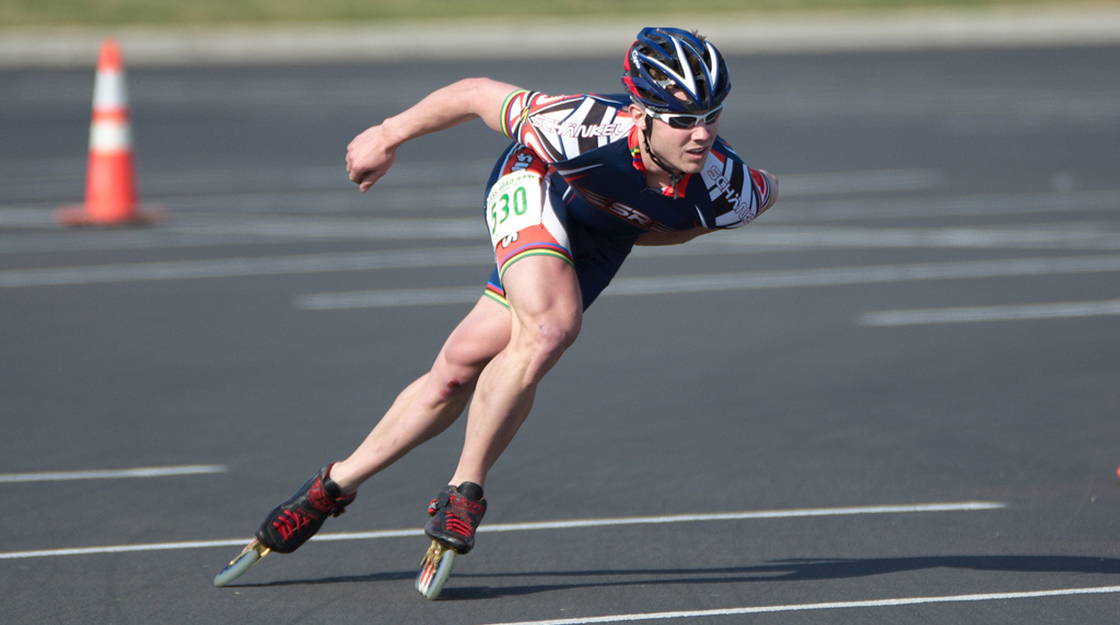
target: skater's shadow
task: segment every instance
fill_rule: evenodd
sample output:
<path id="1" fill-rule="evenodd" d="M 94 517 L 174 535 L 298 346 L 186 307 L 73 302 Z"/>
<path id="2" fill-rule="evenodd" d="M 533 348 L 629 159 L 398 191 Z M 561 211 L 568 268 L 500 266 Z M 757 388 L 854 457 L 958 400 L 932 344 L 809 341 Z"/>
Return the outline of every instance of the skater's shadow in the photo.
<path id="1" fill-rule="evenodd" d="M 797 559 L 781 560 L 753 566 L 713 568 L 633 569 L 609 569 L 574 571 L 524 571 L 497 573 L 455 572 L 451 584 L 440 593 L 440 600 L 477 600 L 583 588 L 623 587 L 632 586 L 727 584 L 783 581 L 808 581 L 853 578 L 941 568 L 984 571 L 1031 573 L 1064 573 L 1120 575 L 1120 559 L 1077 556 L 930 556 L 926 557 L 853 559 Z M 411 570 L 358 575 L 235 584 L 242 587 L 274 587 L 413 580 L 417 572 Z M 540 579 L 542 583 L 514 586 L 468 586 L 469 580 Z"/>
<path id="2" fill-rule="evenodd" d="M 229 587 L 264 588 L 291 586 L 322 585 L 329 584 L 362 583 L 408 580 L 416 579 L 416 571 L 407 571 L 385 572 L 364 575 L 337 576 L 317 579 L 299 579 L 250 583 L 236 582 Z"/>
<path id="3" fill-rule="evenodd" d="M 450 585 L 441 592 L 440 600 L 466 600 L 528 595 L 538 593 L 579 588 L 703 584 L 725 584 L 763 582 L 844 579 L 941 568 L 1024 573 L 1070 573 L 1120 575 L 1120 559 L 1077 556 L 929 556 L 924 557 L 852 559 L 796 559 L 775 561 L 755 566 L 684 569 L 627 569 L 580 571 L 541 571 L 488 574 L 457 572 L 452 578 L 462 584 L 471 579 L 487 579 L 502 578 L 517 579 L 538 578 L 555 581 L 521 586 L 475 587 Z"/>

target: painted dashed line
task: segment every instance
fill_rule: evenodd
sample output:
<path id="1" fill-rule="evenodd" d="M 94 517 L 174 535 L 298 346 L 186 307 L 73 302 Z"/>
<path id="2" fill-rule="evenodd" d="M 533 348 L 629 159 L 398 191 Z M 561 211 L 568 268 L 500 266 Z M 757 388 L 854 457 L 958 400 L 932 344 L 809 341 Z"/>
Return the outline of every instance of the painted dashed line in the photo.
<path id="1" fill-rule="evenodd" d="M 896 326 L 930 324 L 1077 318 L 1085 317 L 1120 315 L 1120 299 L 1116 300 L 1022 305 L 903 310 L 884 311 L 864 313 L 858 317 L 859 324 L 867 326 Z"/>
<path id="2" fill-rule="evenodd" d="M 784 288 L 831 287 L 916 281 L 1039 276 L 1120 271 L 1120 255 L 1053 258 L 1034 258 L 1003 260 L 821 268 L 817 269 L 767 271 L 615 279 L 603 294 L 604 297 L 750 290 Z M 300 297 L 295 304 L 298 309 L 316 310 L 393 307 L 441 304 L 464 304 L 476 301 L 482 295 L 479 287 L 366 291 L 317 294 Z"/>
<path id="3" fill-rule="evenodd" d="M 13 474 L 0 474 L 0 483 L 12 483 L 81 480 L 106 479 L 149 478 L 190 475 L 224 473 L 228 468 L 223 465 L 185 465 L 187 466 L 147 467 L 117 470 L 99 470 L 27 473 Z"/>
<path id="4" fill-rule="evenodd" d="M 721 609 L 643 613 L 606 616 L 494 623 L 488 625 L 583 625 L 660 620 L 708 618 L 770 613 L 892 607 L 932 604 L 1016 600 L 1037 598 L 1120 593 L 1120 586 L 1095 587 L 1016 592 L 967 594 L 929 597 L 916 597 L 817 603 L 746 607 Z"/>
<path id="5" fill-rule="evenodd" d="M 999 502 L 953 502 L 917 504 L 734 512 L 641 517 L 565 520 L 525 523 L 485 525 L 479 528 L 478 533 L 530 531 L 633 525 L 717 521 L 886 514 L 974 511 L 1002 509 L 1007 505 Z M 0 553 L 0 560 L 139 552 L 165 551 L 188 549 L 241 546 L 249 542 L 249 538 L 129 545 L 120 545 L 12 552 Z M 321 533 L 311 539 L 317 541 L 335 541 L 366 540 L 418 536 L 423 536 L 423 529 L 405 529 L 342 533 Z"/>

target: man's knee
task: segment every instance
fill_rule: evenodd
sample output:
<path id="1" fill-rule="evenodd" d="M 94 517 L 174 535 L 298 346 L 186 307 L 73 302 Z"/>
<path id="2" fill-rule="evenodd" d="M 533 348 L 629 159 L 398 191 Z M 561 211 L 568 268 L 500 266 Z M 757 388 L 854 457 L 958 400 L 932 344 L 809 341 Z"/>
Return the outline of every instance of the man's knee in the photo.
<path id="1" fill-rule="evenodd" d="M 581 328 L 582 318 L 581 311 L 562 311 L 552 310 L 545 313 L 529 316 L 523 320 L 523 326 L 518 338 L 522 349 L 530 351 L 534 360 L 551 363 L 556 361 L 577 339 Z"/>
<path id="2" fill-rule="evenodd" d="M 563 260 L 549 256 L 531 256 L 518 261 L 509 268 L 503 278 L 513 323 L 516 328 L 511 337 L 515 349 L 547 368 L 577 339 L 582 323 L 582 298 L 577 276 L 572 266 Z"/>
<path id="3" fill-rule="evenodd" d="M 472 392 L 479 375 L 492 356 L 480 356 L 474 346 L 464 346 L 450 340 L 440 354 L 431 372 L 431 378 L 430 382 L 434 385 L 441 400 L 447 401 L 459 396 L 468 395 Z"/>

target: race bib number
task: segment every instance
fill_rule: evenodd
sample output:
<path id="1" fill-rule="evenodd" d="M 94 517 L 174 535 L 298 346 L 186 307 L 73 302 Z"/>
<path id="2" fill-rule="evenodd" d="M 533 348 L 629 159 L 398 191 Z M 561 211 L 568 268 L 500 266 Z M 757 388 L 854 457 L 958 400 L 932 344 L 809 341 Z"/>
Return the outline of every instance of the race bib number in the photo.
<path id="1" fill-rule="evenodd" d="M 527 227 L 541 224 L 542 200 L 541 177 L 525 171 L 505 175 L 497 181 L 488 195 L 486 216 L 494 248 L 502 240 L 515 237 L 517 232 Z"/>

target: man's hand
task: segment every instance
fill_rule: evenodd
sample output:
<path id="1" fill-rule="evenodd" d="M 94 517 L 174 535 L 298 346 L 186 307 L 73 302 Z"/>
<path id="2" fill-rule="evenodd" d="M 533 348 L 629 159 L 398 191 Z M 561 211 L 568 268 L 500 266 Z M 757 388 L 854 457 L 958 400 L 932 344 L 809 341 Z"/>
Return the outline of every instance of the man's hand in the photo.
<path id="1" fill-rule="evenodd" d="M 503 132 L 501 114 L 503 102 L 518 87 L 484 78 L 468 78 L 434 91 L 419 102 L 398 115 L 386 119 L 379 125 L 368 128 L 352 140 L 347 149 L 346 162 L 350 180 L 358 184 L 361 191 L 365 192 L 384 175 L 393 164 L 398 147 L 408 141 L 423 135 L 452 127 L 472 119 L 480 118 L 493 130 Z"/>
<path id="2" fill-rule="evenodd" d="M 374 183 L 382 177 L 395 162 L 396 144 L 388 139 L 383 125 L 377 125 L 369 128 L 358 135 L 348 144 L 346 156 L 346 162 L 349 179 L 359 185 L 359 190 L 364 193 L 372 187 Z"/>

